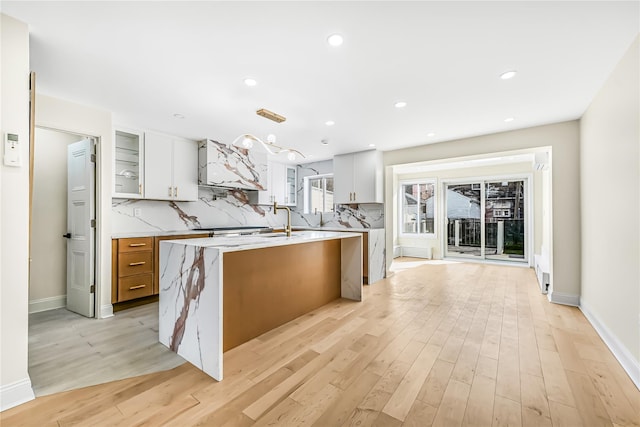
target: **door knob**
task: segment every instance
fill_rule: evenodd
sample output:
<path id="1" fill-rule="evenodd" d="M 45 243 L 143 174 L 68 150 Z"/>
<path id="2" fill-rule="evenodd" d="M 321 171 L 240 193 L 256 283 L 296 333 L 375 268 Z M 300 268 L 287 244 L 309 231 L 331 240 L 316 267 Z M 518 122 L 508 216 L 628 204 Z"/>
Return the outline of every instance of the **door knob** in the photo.
<path id="1" fill-rule="evenodd" d="M 72 238 L 71 237 L 71 233 L 67 233 L 62 236 L 68 239 Z"/>

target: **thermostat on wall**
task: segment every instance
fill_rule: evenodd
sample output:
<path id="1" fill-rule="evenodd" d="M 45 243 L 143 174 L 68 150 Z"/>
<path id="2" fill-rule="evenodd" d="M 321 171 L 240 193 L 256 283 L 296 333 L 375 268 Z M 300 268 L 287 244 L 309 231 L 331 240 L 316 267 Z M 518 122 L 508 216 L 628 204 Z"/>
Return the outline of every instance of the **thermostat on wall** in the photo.
<path id="1" fill-rule="evenodd" d="M 20 146 L 19 142 L 19 138 L 17 134 L 7 133 L 6 132 L 4 142 L 4 165 L 8 166 L 19 167 L 21 166 Z"/>

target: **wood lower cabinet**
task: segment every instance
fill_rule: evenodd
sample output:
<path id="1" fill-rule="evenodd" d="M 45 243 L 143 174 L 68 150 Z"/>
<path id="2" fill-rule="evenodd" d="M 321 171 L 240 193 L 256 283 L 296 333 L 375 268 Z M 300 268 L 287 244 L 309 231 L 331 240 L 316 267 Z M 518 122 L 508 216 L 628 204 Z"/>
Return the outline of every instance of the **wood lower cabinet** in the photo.
<path id="1" fill-rule="evenodd" d="M 163 240 L 170 240 L 208 237 L 208 234 L 187 234 L 179 235 L 133 238 L 112 239 L 112 292 L 111 300 L 112 304 L 124 302 L 159 294 L 159 243 Z"/>
<path id="2" fill-rule="evenodd" d="M 117 273 L 116 302 L 122 302 L 137 298 L 149 296 L 153 294 L 153 237 L 144 237 L 142 238 L 129 238 L 117 239 L 117 257 L 113 260 L 117 265 Z"/>

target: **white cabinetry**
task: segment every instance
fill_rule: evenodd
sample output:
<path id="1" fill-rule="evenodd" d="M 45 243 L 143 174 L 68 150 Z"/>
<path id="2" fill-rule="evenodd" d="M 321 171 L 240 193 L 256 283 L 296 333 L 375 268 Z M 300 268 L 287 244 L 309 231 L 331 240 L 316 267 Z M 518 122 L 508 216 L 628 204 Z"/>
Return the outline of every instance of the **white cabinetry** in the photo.
<path id="1" fill-rule="evenodd" d="M 269 161 L 267 179 L 268 183 L 267 190 L 258 192 L 258 204 L 271 204 L 276 202 L 280 205 L 295 206 L 297 202 L 296 193 L 296 189 L 297 171 L 295 166 Z"/>
<path id="2" fill-rule="evenodd" d="M 297 170 L 296 166 L 285 165 L 285 204 L 291 206 L 297 206 Z"/>
<path id="3" fill-rule="evenodd" d="M 335 156 L 333 161 L 334 173 L 334 203 L 339 204 L 368 203 L 383 203 L 383 171 L 382 152 L 375 150 L 366 151 Z"/>
<path id="4" fill-rule="evenodd" d="M 114 185 L 112 193 L 114 198 L 142 198 L 144 189 L 143 182 L 143 176 L 144 166 L 143 162 L 144 140 L 142 132 L 121 128 L 116 128 L 114 138 L 113 167 L 114 179 L 113 181 Z"/>
<path id="5" fill-rule="evenodd" d="M 145 198 L 159 200 L 196 201 L 198 197 L 197 166 L 197 142 L 158 133 L 148 132 L 145 135 L 145 150 L 144 154 L 145 164 Z"/>

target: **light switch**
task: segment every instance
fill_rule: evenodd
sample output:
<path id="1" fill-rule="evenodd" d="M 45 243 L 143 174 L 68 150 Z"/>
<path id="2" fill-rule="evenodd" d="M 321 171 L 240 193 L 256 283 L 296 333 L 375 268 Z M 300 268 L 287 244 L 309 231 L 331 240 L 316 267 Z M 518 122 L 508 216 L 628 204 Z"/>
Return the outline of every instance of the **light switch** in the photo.
<path id="1" fill-rule="evenodd" d="M 141 208 L 134 208 L 133 213 L 134 213 L 134 217 L 140 217 L 141 215 Z"/>
<path id="2" fill-rule="evenodd" d="M 20 146 L 18 134 L 6 133 L 4 140 L 4 165 L 9 166 L 16 167 L 20 167 L 21 165 Z"/>

